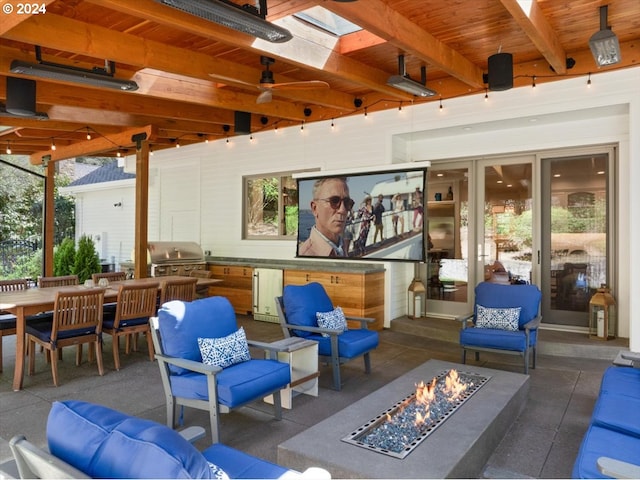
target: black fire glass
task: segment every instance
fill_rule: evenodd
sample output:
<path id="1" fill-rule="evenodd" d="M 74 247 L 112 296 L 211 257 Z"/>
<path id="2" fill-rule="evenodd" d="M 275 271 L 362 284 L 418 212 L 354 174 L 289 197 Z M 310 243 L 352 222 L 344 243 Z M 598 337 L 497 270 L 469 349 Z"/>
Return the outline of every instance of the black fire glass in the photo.
<path id="1" fill-rule="evenodd" d="M 351 210 L 355 203 L 354 200 L 349 197 L 332 196 L 330 197 L 317 199 L 329 203 L 332 209 L 336 210 L 340 208 L 341 204 L 343 204 L 347 210 Z"/>

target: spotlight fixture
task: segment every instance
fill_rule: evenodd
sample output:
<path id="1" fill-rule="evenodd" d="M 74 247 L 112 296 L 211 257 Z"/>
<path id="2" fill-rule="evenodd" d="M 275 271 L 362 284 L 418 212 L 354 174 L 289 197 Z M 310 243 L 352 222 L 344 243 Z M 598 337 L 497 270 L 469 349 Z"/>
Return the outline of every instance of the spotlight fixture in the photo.
<path id="1" fill-rule="evenodd" d="M 600 30 L 592 35 L 589 40 L 589 45 L 596 63 L 600 67 L 616 64 L 621 61 L 621 53 L 618 38 L 607 24 L 608 10 L 608 5 L 600 6 Z"/>
<path id="2" fill-rule="evenodd" d="M 387 80 L 387 84 L 393 87 L 417 96 L 425 97 L 436 96 L 436 92 L 426 87 L 426 67 L 421 67 L 421 82 L 416 81 L 410 78 L 410 77 L 406 72 L 404 55 L 399 55 L 398 58 L 399 75 L 393 75 Z"/>
<path id="3" fill-rule="evenodd" d="M 309 117 L 312 113 L 312 112 L 311 108 L 307 107 L 305 109 L 304 107 L 303 113 L 305 117 Z"/>
<path id="4" fill-rule="evenodd" d="M 353 102 L 355 107 L 358 108 L 362 106 L 363 102 L 363 100 L 359 98 L 354 98 L 354 100 Z"/>
<path id="5" fill-rule="evenodd" d="M 156 2 L 204 19 L 211 22 L 219 24 L 237 31 L 275 43 L 281 43 L 293 39 L 292 35 L 288 30 L 266 21 L 267 9 L 267 0 L 258 0 L 259 8 L 248 4 L 240 6 L 228 0 L 155 0 Z"/>
<path id="6" fill-rule="evenodd" d="M 260 122 L 262 125 L 266 125 L 268 122 L 268 117 L 264 116 L 261 116 L 260 118 Z"/>
<path id="7" fill-rule="evenodd" d="M 34 76 L 40 78 L 51 79 L 125 91 L 134 91 L 138 89 L 137 83 L 133 81 L 118 79 L 113 76 L 115 71 L 115 62 L 111 61 L 105 61 L 105 68 L 99 68 L 95 67 L 91 70 L 42 61 L 40 47 L 36 45 L 36 60 L 39 62 L 34 64 L 17 60 L 13 60 L 10 66 L 10 71 L 13 73 Z"/>

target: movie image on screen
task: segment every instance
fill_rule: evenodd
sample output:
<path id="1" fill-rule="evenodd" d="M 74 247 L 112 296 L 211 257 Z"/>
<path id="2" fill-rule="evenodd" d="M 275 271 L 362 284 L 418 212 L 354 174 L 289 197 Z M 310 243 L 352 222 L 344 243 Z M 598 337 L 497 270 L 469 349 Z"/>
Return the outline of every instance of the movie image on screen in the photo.
<path id="1" fill-rule="evenodd" d="M 403 169 L 380 172 L 345 175 L 317 176 L 298 179 L 299 205 L 297 257 L 310 257 L 338 259 L 359 259 L 392 261 L 423 262 L 425 258 L 424 244 L 425 226 L 423 201 L 426 173 L 425 168 L 412 170 Z"/>

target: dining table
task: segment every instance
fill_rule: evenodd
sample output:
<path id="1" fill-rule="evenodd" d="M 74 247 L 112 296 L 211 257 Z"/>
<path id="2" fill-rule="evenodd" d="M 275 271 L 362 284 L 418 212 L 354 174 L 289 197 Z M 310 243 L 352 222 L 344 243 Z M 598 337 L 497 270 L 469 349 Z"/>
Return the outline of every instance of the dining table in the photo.
<path id="1" fill-rule="evenodd" d="M 4 292 L 0 292 L 0 311 L 6 311 L 16 316 L 16 339 L 14 377 L 12 386 L 14 391 L 22 390 L 24 377 L 26 349 L 26 320 L 29 316 L 44 312 L 53 310 L 57 292 L 80 290 L 88 288 L 84 285 L 75 285 L 73 286 L 65 286 L 42 288 L 35 287 L 24 290 Z M 124 284 L 143 285 L 157 283 L 160 291 L 163 281 L 187 278 L 179 276 L 165 276 L 161 277 L 151 277 L 111 282 L 107 285 L 99 288 L 105 288 L 104 303 L 112 303 L 117 300 L 119 285 Z M 221 281 L 217 279 L 198 278 L 196 286 L 209 286 Z"/>

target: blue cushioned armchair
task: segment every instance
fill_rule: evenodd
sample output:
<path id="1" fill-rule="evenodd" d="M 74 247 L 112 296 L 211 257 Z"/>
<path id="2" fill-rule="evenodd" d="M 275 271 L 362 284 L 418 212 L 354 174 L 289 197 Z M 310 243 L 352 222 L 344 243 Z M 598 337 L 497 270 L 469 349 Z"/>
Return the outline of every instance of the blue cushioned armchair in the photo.
<path id="1" fill-rule="evenodd" d="M 536 285 L 509 285 L 486 282 L 482 282 L 475 287 L 475 307 L 473 313 L 460 318 L 462 325 L 459 338 L 460 345 L 462 349 L 462 363 L 466 363 L 466 350 L 475 351 L 476 360 L 479 360 L 479 351 L 487 351 L 522 355 L 524 362 L 524 373 L 528 374 L 530 355 L 532 359 L 532 368 L 535 368 L 537 339 L 537 332 L 541 319 L 540 309 L 541 293 Z M 479 312 L 482 312 L 482 324 L 479 323 Z"/>
<path id="2" fill-rule="evenodd" d="M 368 323 L 374 322 L 374 318 L 346 317 L 346 320 L 360 322 L 360 328 L 354 329 L 342 330 L 318 327 L 316 312 L 329 312 L 335 309 L 322 284 L 316 282 L 312 282 L 305 285 L 288 285 L 284 287 L 283 297 L 276 297 L 276 303 L 282 329 L 285 337 L 296 336 L 313 340 L 318 342 L 319 359 L 323 362 L 331 365 L 333 374 L 333 386 L 335 390 L 341 390 L 341 382 L 340 365 L 360 356 L 364 359 L 365 372 L 370 374 L 370 352 L 378 346 L 379 340 L 379 333 L 367 329 Z"/>
<path id="3" fill-rule="evenodd" d="M 54 402 L 47 421 L 47 437 L 49 453 L 28 442 L 24 436 L 15 436 L 10 443 L 21 478 L 165 478 L 170 479 L 193 478 L 222 478 L 223 473 L 230 479 L 252 478 L 300 478 L 327 479 L 331 476 L 326 470 L 315 468 L 300 473 L 244 453 L 222 444 L 215 444 L 200 452 L 190 442 L 200 437 L 185 435 L 153 421 L 131 416 L 104 406 L 75 400 Z M 198 427 L 189 427 L 191 431 L 204 430 Z"/>
<path id="4" fill-rule="evenodd" d="M 190 302 L 175 301 L 166 303 L 151 320 L 151 330 L 165 393 L 167 410 L 167 425 L 174 428 L 176 424 L 176 410 L 179 405 L 209 411 L 213 443 L 219 442 L 219 428 L 218 413 L 225 413 L 268 395 L 274 394 L 274 414 L 278 420 L 282 415 L 280 393 L 290 382 L 290 370 L 288 364 L 275 360 L 278 349 L 265 342 L 245 341 L 249 346 L 263 350 L 262 358 L 238 359 L 232 365 L 224 367 L 203 363 L 198 339 L 229 339 L 239 332 L 233 307 L 225 297 L 208 297 Z M 268 352 L 269 358 L 265 358 L 264 352 Z"/>

